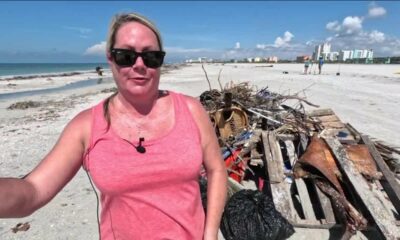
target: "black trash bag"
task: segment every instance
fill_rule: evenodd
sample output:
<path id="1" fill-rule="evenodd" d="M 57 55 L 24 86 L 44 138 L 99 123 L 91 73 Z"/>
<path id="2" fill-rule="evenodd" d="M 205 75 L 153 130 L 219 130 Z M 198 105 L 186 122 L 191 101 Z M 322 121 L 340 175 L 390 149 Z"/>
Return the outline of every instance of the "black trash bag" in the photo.
<path id="1" fill-rule="evenodd" d="M 223 214 L 220 228 L 223 235 L 226 240 L 264 240 L 271 239 L 275 240 L 288 238 L 294 233 L 294 229 L 292 225 L 276 210 L 272 199 L 268 196 L 259 191 L 253 190 L 242 190 L 235 193 L 228 201 Z"/>
<path id="2" fill-rule="evenodd" d="M 203 208 L 206 214 L 207 208 L 207 181 L 206 177 L 200 177 L 199 180 L 199 184 L 201 197 Z"/>

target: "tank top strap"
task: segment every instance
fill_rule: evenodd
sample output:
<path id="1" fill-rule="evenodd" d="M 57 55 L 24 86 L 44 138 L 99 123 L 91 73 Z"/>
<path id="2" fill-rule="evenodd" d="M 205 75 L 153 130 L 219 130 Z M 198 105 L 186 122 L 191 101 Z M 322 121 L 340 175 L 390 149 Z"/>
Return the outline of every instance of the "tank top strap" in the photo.
<path id="1" fill-rule="evenodd" d="M 89 154 L 90 150 L 94 147 L 96 143 L 103 135 L 107 133 L 108 129 L 107 128 L 107 122 L 105 118 L 104 117 L 104 110 L 103 108 L 105 100 L 102 100 L 101 102 L 91 108 L 91 128 L 89 141 L 89 145 L 85 152 L 83 160 L 83 168 L 87 171 L 89 171 Z"/>
<path id="2" fill-rule="evenodd" d="M 174 103 L 176 117 L 175 118 L 178 124 L 178 129 L 179 127 L 181 131 L 188 131 L 193 134 L 193 136 L 200 144 L 200 133 L 199 129 L 189 108 L 186 98 L 183 94 L 174 92 L 172 91 L 167 91 L 172 94 L 171 95 L 173 99 Z"/>

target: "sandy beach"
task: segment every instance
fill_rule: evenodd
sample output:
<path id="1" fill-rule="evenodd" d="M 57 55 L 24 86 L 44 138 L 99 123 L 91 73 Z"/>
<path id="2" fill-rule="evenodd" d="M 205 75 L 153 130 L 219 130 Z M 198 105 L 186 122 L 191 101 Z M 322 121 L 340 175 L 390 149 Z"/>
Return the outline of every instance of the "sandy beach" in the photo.
<path id="1" fill-rule="evenodd" d="M 331 108 L 343 122 L 349 122 L 359 131 L 394 146 L 400 146 L 400 139 L 396 133 L 400 127 L 400 114 L 399 110 L 400 100 L 400 65 L 351 65 L 325 64 L 321 75 L 314 73 L 316 66 L 311 67 L 311 74 L 303 75 L 303 64 L 273 64 L 273 68 L 265 64 L 235 64 L 204 64 L 213 88 L 219 89 L 218 74 L 222 68 L 220 79 L 223 85 L 232 82 L 236 83 L 248 81 L 258 89 L 266 87 L 271 91 L 286 95 L 296 94 L 323 108 Z M 37 78 L 22 80 L 0 80 L 0 130 L 2 142 L 0 146 L 0 177 L 21 177 L 29 173 L 54 145 L 66 123 L 81 111 L 94 105 L 111 93 L 106 91 L 115 86 L 112 80 L 110 71 L 106 71 L 101 80 L 97 74 L 88 72 L 80 75 L 46 78 Z M 47 205 L 30 216 L 22 219 L 0 219 L 0 239 L 38 239 L 98 239 L 96 212 L 96 198 L 84 171 L 80 170 L 73 180 Z M 161 78 L 160 88 L 184 93 L 196 97 L 209 88 L 203 71 L 200 64 L 189 64 L 176 69 L 172 69 L 163 74 Z M 94 80 L 96 84 L 54 92 L 35 94 L 25 96 L 1 98 L 1 94 L 53 88 L 79 82 L 84 80 Z M 40 107 L 10 110 L 6 109 L 13 103 L 30 100 L 40 102 Z M 13 233 L 10 229 L 19 223 L 29 222 L 30 230 L 23 232 Z M 297 239 L 328 239 L 328 232 L 318 236 L 297 235 Z M 305 105 L 310 110 L 316 108 Z M 358 239 L 363 237 L 357 236 L 352 239 Z"/>

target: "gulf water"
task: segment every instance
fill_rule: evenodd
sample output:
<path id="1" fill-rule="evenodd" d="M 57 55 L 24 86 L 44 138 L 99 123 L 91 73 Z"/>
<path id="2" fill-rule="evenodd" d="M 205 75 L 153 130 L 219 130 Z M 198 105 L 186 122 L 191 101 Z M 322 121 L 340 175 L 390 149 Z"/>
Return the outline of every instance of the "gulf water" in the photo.
<path id="1" fill-rule="evenodd" d="M 69 72 L 94 71 L 98 65 L 104 69 L 109 67 L 107 63 L 0 63 L 0 77 L 8 76 L 6 77 L 34 75 L 53 74 Z"/>

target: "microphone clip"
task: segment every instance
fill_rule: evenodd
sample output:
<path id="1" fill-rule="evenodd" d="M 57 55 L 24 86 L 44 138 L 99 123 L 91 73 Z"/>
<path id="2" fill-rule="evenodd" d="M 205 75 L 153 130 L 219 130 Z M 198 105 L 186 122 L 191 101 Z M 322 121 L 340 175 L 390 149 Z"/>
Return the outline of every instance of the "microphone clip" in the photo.
<path id="1" fill-rule="evenodd" d="M 143 142 L 146 140 L 142 137 L 139 138 L 139 142 L 138 146 L 135 146 L 137 152 L 142 153 L 142 154 L 146 152 L 146 150 L 144 146 L 143 147 L 142 142 Z"/>

